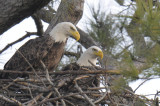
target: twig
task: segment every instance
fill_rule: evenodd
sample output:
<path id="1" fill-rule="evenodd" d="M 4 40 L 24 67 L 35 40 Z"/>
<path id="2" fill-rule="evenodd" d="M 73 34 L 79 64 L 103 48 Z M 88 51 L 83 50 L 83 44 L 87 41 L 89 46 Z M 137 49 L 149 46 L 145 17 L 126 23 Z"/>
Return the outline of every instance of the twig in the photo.
<path id="1" fill-rule="evenodd" d="M 107 87 L 95 87 L 93 88 L 88 88 L 86 89 L 93 90 L 105 89 Z"/>
<path id="2" fill-rule="evenodd" d="M 38 105 L 40 105 L 44 103 L 54 101 L 58 101 L 60 99 L 69 97 L 74 96 L 80 94 L 78 93 L 72 93 L 64 96 L 58 97 L 57 97 L 49 99 L 46 99 L 46 100 L 39 103 Z"/>
<path id="3" fill-rule="evenodd" d="M 64 55 L 71 56 L 76 56 L 74 57 L 78 58 L 81 56 L 78 54 L 73 52 L 65 51 Z"/>
<path id="4" fill-rule="evenodd" d="M 39 86 L 31 84 L 24 82 L 18 82 L 18 84 L 14 84 L 16 87 L 16 85 L 22 89 L 27 89 L 28 91 L 28 86 L 32 87 L 32 89 L 35 89 L 39 92 L 46 92 L 51 91 L 45 87 L 41 86 Z"/>
<path id="5" fill-rule="evenodd" d="M 3 89 L 7 89 L 9 87 L 15 83 L 13 82 L 15 82 L 19 79 L 18 78 L 14 79 L 11 83 L 10 82 L 7 86 L 3 87 Z"/>
<path id="6" fill-rule="evenodd" d="M 95 106 L 96 106 L 92 101 L 87 95 L 83 93 L 82 89 L 78 86 L 76 79 L 75 81 L 75 86 L 77 89 L 84 97 L 88 102 L 90 105 Z"/>
<path id="7" fill-rule="evenodd" d="M 56 102 L 56 106 L 59 106 L 59 102 L 57 100 Z"/>
<path id="8" fill-rule="evenodd" d="M 18 106 L 23 106 L 22 103 L 14 98 L 11 98 L 11 100 L 13 100 L 16 104 L 17 102 Z"/>
<path id="9" fill-rule="evenodd" d="M 98 103 L 103 100 L 106 96 L 108 92 L 106 91 L 103 96 L 94 102 L 95 104 Z"/>
<path id="10" fill-rule="evenodd" d="M 53 93 L 53 91 L 52 91 L 40 102 L 43 102 L 47 100 Z"/>
<path id="11" fill-rule="evenodd" d="M 114 102 L 110 97 L 109 93 L 107 91 L 107 95 L 112 104 L 116 104 Z"/>
<path id="12" fill-rule="evenodd" d="M 61 96 L 57 88 L 54 87 L 53 89 L 55 90 L 58 96 L 58 97 L 62 97 Z M 66 106 L 66 105 L 63 99 L 61 99 L 62 105 L 65 106 Z"/>
<path id="13" fill-rule="evenodd" d="M 103 100 L 106 96 L 108 92 L 107 90 L 106 90 L 102 97 L 97 100 L 94 102 L 95 104 L 98 103 Z M 107 89 L 108 87 L 107 88 L 106 84 L 104 88 Z"/>
<path id="14" fill-rule="evenodd" d="M 36 96 L 36 97 L 31 100 L 31 102 L 26 106 L 33 106 L 34 103 L 38 104 L 37 103 L 36 101 L 44 94 L 42 93 L 40 93 L 40 94 Z"/>
<path id="15" fill-rule="evenodd" d="M 10 43 L 1 50 L 0 51 L 0 55 L 2 53 L 6 50 L 11 46 L 25 39 L 26 38 L 31 36 L 32 35 L 37 35 L 37 32 L 27 32 L 24 36 L 15 41 L 11 43 Z"/>
<path id="16" fill-rule="evenodd" d="M 3 95 L 0 94 L 0 99 L 1 99 L 7 102 L 14 104 L 20 104 L 18 102 L 8 98 Z"/>
<path id="17" fill-rule="evenodd" d="M 97 66 L 93 64 L 89 59 L 88 61 L 92 66 L 97 67 Z"/>
<path id="18" fill-rule="evenodd" d="M 44 63 L 43 63 L 41 59 L 40 62 L 42 65 L 42 66 L 44 69 L 46 73 L 46 77 L 49 83 L 53 86 L 54 85 L 50 78 L 48 70 Z"/>
<path id="19" fill-rule="evenodd" d="M 69 106 L 76 106 L 74 104 L 69 101 L 65 99 L 63 100 L 68 103 L 69 104 L 71 105 Z"/>
<path id="20" fill-rule="evenodd" d="M 28 84 L 28 88 L 31 98 L 32 98 L 32 102 L 31 103 L 34 103 L 34 101 L 37 105 L 37 100 L 36 102 L 35 98 L 33 98 L 32 92 L 30 88 L 29 89 L 29 85 Z M 28 105 L 31 106 L 30 104 Z"/>
<path id="21" fill-rule="evenodd" d="M 133 92 L 135 93 L 137 89 L 141 86 L 147 81 L 152 79 L 153 78 L 149 78 L 145 80 L 139 85 L 138 86 Z"/>
<path id="22" fill-rule="evenodd" d="M 33 67 L 30 63 L 19 50 L 17 50 L 19 54 L 23 57 L 29 66 L 30 66 L 34 73 L 37 77 L 38 78 L 41 80 L 44 85 L 46 87 L 45 83 L 42 81 L 40 77 L 39 75 L 38 77 L 38 75 Z"/>

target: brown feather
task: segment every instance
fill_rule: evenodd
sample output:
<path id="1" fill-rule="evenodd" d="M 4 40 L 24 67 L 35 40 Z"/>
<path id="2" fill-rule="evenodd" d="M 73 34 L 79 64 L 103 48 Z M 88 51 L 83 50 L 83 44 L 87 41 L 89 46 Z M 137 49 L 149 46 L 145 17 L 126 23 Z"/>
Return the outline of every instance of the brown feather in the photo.
<path id="1" fill-rule="evenodd" d="M 29 65 L 24 58 L 25 57 L 29 63 L 33 66 L 34 69 L 38 71 L 42 71 L 44 70 L 40 62 L 41 59 L 46 66 L 48 70 L 48 71 L 52 71 L 56 68 L 58 64 L 61 59 L 64 52 L 64 47 L 66 42 L 56 42 L 49 36 L 44 36 L 46 37 L 42 37 L 34 39 L 33 39 L 29 41 L 21 47 L 19 49 L 11 58 L 5 65 L 4 68 L 6 70 L 26 71 L 32 71 L 31 67 Z M 5 77 L 10 77 L 8 75 L 2 76 Z M 23 55 L 23 56 L 21 55 L 22 53 Z"/>

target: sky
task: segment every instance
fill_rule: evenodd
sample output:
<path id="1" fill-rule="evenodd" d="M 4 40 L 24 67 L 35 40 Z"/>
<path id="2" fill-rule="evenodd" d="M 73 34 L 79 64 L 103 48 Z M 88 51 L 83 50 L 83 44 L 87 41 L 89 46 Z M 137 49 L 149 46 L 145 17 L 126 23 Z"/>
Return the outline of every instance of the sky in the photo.
<path id="1" fill-rule="evenodd" d="M 27 32 L 36 32 L 36 27 L 34 22 L 32 18 L 30 17 L 28 18 L 27 18 L 20 23 L 16 25 L 4 33 L 0 36 L 0 50 L 6 46 L 8 44 L 12 42 L 25 35 L 27 30 Z M 81 19 L 77 25 L 77 26 L 87 32 L 86 27 L 88 27 L 88 20 L 91 19 L 92 19 L 90 10 L 92 6 L 93 7 L 97 9 L 98 9 L 98 0 L 86 0 L 84 6 L 84 11 L 82 19 Z M 141 86 L 136 92 L 138 94 L 146 95 L 150 94 L 154 94 L 158 91 L 160 91 L 160 84 L 156 84 L 159 82 L 160 82 L 160 79 L 154 79 L 149 81 L 148 81 Z M 103 11 L 107 13 L 115 14 L 123 10 L 125 8 L 118 4 L 113 0 L 99 0 L 100 4 L 101 2 L 100 7 L 101 11 Z M 14 45 L 0 55 L 0 69 L 4 69 L 3 68 L 4 65 L 15 52 L 18 48 L 30 39 L 32 39 L 36 37 L 37 36 L 31 36 L 21 42 L 18 43 Z M 139 85 L 139 84 L 143 82 L 143 80 L 136 80 L 138 81 L 131 82 L 130 85 L 131 86 L 133 90 L 137 88 Z M 67 46 L 71 47 L 75 42 L 73 39 L 69 39 Z M 43 24 L 44 32 L 48 26 L 48 24 L 44 22 L 43 23 Z M 58 2 L 55 6 L 55 9 L 57 9 L 59 4 Z M 130 3 L 129 0 L 126 2 L 125 3 L 126 5 Z M 155 96 L 149 96 L 149 98 L 153 98 Z M 128 40 L 127 38 L 128 42 L 130 42 L 129 38 Z M 74 50 L 73 48 L 72 50 Z"/>

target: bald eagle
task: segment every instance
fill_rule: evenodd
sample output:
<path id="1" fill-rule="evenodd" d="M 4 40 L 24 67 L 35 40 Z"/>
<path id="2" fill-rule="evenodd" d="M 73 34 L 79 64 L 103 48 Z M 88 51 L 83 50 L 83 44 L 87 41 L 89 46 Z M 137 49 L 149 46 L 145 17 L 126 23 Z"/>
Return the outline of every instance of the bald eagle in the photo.
<path id="1" fill-rule="evenodd" d="M 92 65 L 96 66 L 96 63 L 98 62 L 97 58 L 100 57 L 102 60 L 103 56 L 103 53 L 101 49 L 99 47 L 95 46 L 92 46 L 88 48 L 81 56 L 76 63 L 81 66 L 94 66 Z"/>
<path id="2" fill-rule="evenodd" d="M 86 66 L 90 66 L 88 67 L 92 66 L 96 66 L 97 61 L 98 63 L 98 58 L 103 59 L 103 52 L 99 47 L 95 46 L 92 46 L 88 48 L 80 57 L 76 62 L 77 63 L 73 63 L 68 65 L 62 69 L 63 71 L 70 70 L 77 70 L 80 68 L 78 67 Z"/>
<path id="3" fill-rule="evenodd" d="M 25 71 L 30 71 L 33 69 L 29 66 L 31 65 L 35 70 L 42 71 L 45 69 L 43 68 L 42 67 L 42 63 L 41 65 L 40 60 L 43 62 L 48 70 L 49 71 L 53 71 L 57 66 L 60 61 L 62 56 L 64 52 L 64 48 L 66 43 L 69 36 L 73 36 L 77 41 L 80 39 L 80 35 L 76 28 L 72 23 L 68 22 L 61 22 L 54 27 L 49 34 L 49 35 L 43 37 L 39 37 L 35 39 L 30 40 L 17 50 L 16 52 L 6 64 L 5 63 L 4 70 L 8 70 Z M 11 75 L 7 74 L 4 74 L 0 77 L 4 78 L 9 77 L 13 78 Z M 16 76 L 14 74 L 14 78 L 17 77 L 19 77 L 18 75 Z M 30 65 L 28 63 L 29 61 Z"/>
<path id="4" fill-rule="evenodd" d="M 75 63 L 72 63 L 66 66 L 61 70 L 64 71 L 71 71 L 69 70 L 76 71 L 84 71 L 83 68 L 94 69 L 94 70 L 98 68 L 96 66 L 95 68 L 97 61 L 98 63 L 98 58 L 103 59 L 103 52 L 99 47 L 95 46 L 92 46 L 88 48 L 80 57 Z M 82 85 L 84 86 L 82 87 L 96 87 L 94 86 L 98 87 L 100 83 L 99 79 L 100 77 L 96 75 L 88 75 L 91 77 L 88 77 L 79 81 L 79 84 Z"/>

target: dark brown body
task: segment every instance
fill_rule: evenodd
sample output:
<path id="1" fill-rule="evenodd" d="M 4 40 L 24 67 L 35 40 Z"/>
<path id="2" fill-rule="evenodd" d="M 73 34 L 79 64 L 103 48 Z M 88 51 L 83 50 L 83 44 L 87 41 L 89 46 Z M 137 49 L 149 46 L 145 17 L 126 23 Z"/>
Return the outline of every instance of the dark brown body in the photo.
<path id="1" fill-rule="evenodd" d="M 55 42 L 50 36 L 46 36 L 44 37 L 33 39 L 29 41 L 21 47 L 16 52 L 11 58 L 5 65 L 4 68 L 4 70 L 8 70 L 25 71 L 32 71 L 32 69 L 28 63 L 26 62 L 28 61 L 36 71 L 44 71 L 44 68 L 43 68 L 41 63 L 40 62 L 41 59 L 47 68 L 49 72 L 50 71 L 53 71 L 57 66 L 61 59 L 64 52 L 64 48 L 65 44 L 64 42 Z M 7 74 L 0 76 L 2 77 L 9 77 L 9 75 L 5 75 Z"/>

